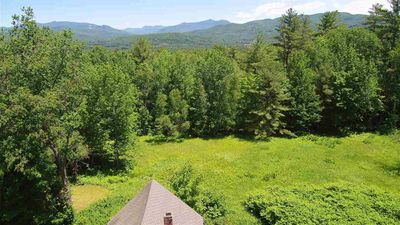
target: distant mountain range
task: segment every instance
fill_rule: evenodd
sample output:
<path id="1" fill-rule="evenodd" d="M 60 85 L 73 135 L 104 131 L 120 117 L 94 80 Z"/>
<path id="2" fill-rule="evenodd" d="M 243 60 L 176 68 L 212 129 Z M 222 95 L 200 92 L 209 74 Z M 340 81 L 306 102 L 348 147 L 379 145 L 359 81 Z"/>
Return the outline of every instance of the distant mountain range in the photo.
<path id="1" fill-rule="evenodd" d="M 180 25 L 166 27 L 160 30 L 158 33 L 180 33 L 189 32 L 207 29 L 215 27 L 215 26 L 224 25 L 230 24 L 230 22 L 226 20 L 221 20 L 217 21 L 213 20 L 207 20 L 205 21 L 189 23 L 184 23 L 178 24 Z"/>
<path id="2" fill-rule="evenodd" d="M 98 25 L 87 23 L 82 23 L 63 21 L 54 21 L 49 23 L 42 23 L 38 26 L 44 26 L 48 27 L 53 30 L 58 31 L 69 29 L 72 31 L 77 38 L 85 41 L 102 40 L 118 37 L 131 35 L 126 31 L 116 29 L 106 25 Z"/>
<path id="3" fill-rule="evenodd" d="M 155 26 L 145 26 L 141 28 L 128 28 L 124 30 L 131 34 L 142 35 L 156 33 L 163 29 L 164 28 L 166 28 L 166 26 L 157 25 Z"/>
<path id="4" fill-rule="evenodd" d="M 145 26 L 141 28 L 128 28 L 123 31 L 127 31 L 131 34 L 140 35 L 152 34 L 157 33 L 180 33 L 189 32 L 206 29 L 214 27 L 219 25 L 223 25 L 230 24 L 230 22 L 225 20 L 221 20 L 217 21 L 213 20 L 209 19 L 211 20 L 199 21 L 201 22 L 182 23 L 177 25 L 171 26 Z"/>
<path id="5" fill-rule="evenodd" d="M 225 20 L 220 20 L 218 21 L 212 20 L 199 21 L 201 22 L 183 23 L 172 26 L 145 26 L 141 28 L 129 28 L 122 30 L 116 29 L 106 25 L 98 25 L 87 23 L 82 23 L 63 21 L 55 21 L 48 23 L 42 23 L 38 25 L 45 26 L 56 31 L 61 31 L 67 29 L 72 30 L 75 36 L 79 39 L 86 41 L 94 41 L 107 40 L 118 37 L 125 37 L 135 35 L 143 35 L 159 33 L 180 33 L 196 31 L 211 28 L 219 25 L 223 25 L 230 24 L 230 22 Z"/>
<path id="6" fill-rule="evenodd" d="M 144 37 L 151 41 L 155 47 L 164 47 L 173 49 L 178 48 L 196 48 L 211 47 L 218 44 L 233 46 L 244 46 L 250 44 L 255 40 L 256 36 L 260 33 L 264 34 L 267 41 L 271 43 L 276 40 L 273 38 L 278 35 L 276 29 L 279 24 L 280 17 L 275 19 L 267 19 L 248 22 L 249 23 L 239 24 L 231 23 L 223 25 L 219 25 L 206 29 L 197 30 L 189 32 L 177 33 L 158 33 L 136 36 L 124 36 L 111 39 L 92 42 L 89 42 L 90 45 L 98 44 L 114 48 L 130 48 L 131 44 L 136 41 L 140 37 Z M 342 23 L 349 27 L 362 27 L 365 20 L 365 15 L 344 13 L 340 13 Z M 314 29 L 322 17 L 323 13 L 309 15 Z"/>
<path id="7" fill-rule="evenodd" d="M 259 33 L 263 33 L 268 41 L 273 42 L 273 37 L 277 35 L 276 28 L 279 23 L 280 18 L 275 19 L 269 19 L 253 21 L 242 24 L 231 23 L 225 20 L 210 20 L 188 23 L 183 23 L 173 26 L 145 26 L 141 28 L 130 28 L 122 30 L 116 29 L 106 25 L 98 25 L 87 23 L 79 23 L 63 21 L 64 22 L 53 22 L 41 24 L 39 26 L 46 26 L 56 31 L 68 29 L 72 30 L 76 38 L 87 42 L 89 46 L 96 45 L 102 45 L 114 48 L 129 48 L 133 42 L 140 37 L 144 37 L 150 40 L 155 47 L 178 48 L 209 47 L 218 44 L 241 46 L 252 43 Z M 349 27 L 358 27 L 362 26 L 365 19 L 365 15 L 357 15 L 346 13 L 340 13 L 343 24 Z M 313 27 L 315 28 L 323 13 L 310 15 Z"/>

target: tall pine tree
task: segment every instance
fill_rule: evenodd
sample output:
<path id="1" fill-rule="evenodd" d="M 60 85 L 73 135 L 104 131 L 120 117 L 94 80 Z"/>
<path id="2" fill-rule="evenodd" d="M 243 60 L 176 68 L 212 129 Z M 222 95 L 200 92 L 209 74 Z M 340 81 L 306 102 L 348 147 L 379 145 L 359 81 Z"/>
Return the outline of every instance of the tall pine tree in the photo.
<path id="1" fill-rule="evenodd" d="M 318 33 L 319 35 L 323 35 L 327 34 L 330 30 L 336 29 L 340 24 L 340 15 L 338 11 L 331 11 L 323 14 L 317 27 L 318 27 Z"/>

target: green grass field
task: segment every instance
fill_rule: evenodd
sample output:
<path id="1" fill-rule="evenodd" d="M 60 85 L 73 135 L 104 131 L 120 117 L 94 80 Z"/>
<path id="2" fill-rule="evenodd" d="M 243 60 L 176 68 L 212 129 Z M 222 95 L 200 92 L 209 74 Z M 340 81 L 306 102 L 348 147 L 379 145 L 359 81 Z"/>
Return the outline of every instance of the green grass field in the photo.
<path id="1" fill-rule="evenodd" d="M 104 224 L 116 213 L 151 179 L 155 179 L 168 188 L 171 175 L 186 163 L 190 163 L 193 167 L 195 173 L 202 177 L 202 186 L 222 194 L 226 200 L 226 206 L 229 211 L 224 224 L 257 224 L 257 220 L 244 209 L 243 203 L 250 194 L 261 191 L 270 186 L 278 186 L 289 187 L 305 185 L 317 185 L 339 183 L 349 183 L 378 189 L 396 195 L 400 195 L 400 140 L 399 135 L 384 136 L 372 134 L 361 134 L 342 138 L 331 138 L 310 136 L 293 139 L 273 138 L 268 142 L 257 142 L 231 137 L 216 139 L 189 139 L 179 143 L 171 143 L 157 144 L 146 142 L 146 138 L 140 139 L 135 150 L 130 151 L 128 159 L 133 161 L 133 170 L 121 174 L 100 173 L 89 176 L 81 176 L 78 182 L 89 186 L 81 186 L 80 191 L 73 192 L 73 199 L 87 198 L 90 193 L 97 194 L 95 203 L 81 204 L 73 208 L 84 210 L 77 212 L 77 224 Z M 109 190 L 100 194 L 92 192 L 93 185 L 97 185 Z"/>

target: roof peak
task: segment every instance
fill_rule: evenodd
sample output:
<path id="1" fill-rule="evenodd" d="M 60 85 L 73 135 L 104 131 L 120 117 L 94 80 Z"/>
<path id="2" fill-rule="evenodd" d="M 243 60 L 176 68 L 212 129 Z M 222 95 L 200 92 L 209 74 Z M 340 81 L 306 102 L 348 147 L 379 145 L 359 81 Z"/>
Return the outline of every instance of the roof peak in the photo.
<path id="1" fill-rule="evenodd" d="M 203 218 L 185 203 L 164 187 L 160 183 L 153 179 L 147 184 L 133 200 L 129 201 L 127 205 L 107 224 L 110 225 L 146 225 L 163 224 L 163 220 L 166 213 L 172 213 L 173 217 L 174 223 L 182 225 L 203 225 Z"/>

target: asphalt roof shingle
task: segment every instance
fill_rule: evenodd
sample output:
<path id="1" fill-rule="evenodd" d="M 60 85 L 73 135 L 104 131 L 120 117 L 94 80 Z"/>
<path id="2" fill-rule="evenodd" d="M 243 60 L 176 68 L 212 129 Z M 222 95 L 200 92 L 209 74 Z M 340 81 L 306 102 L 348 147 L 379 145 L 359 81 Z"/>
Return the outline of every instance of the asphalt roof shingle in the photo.
<path id="1" fill-rule="evenodd" d="M 181 200 L 157 182 L 153 180 L 132 200 L 115 216 L 109 221 L 108 225 L 164 225 L 164 216 L 168 213 L 172 213 L 173 225 L 203 225 L 203 218 L 196 212 Z"/>

